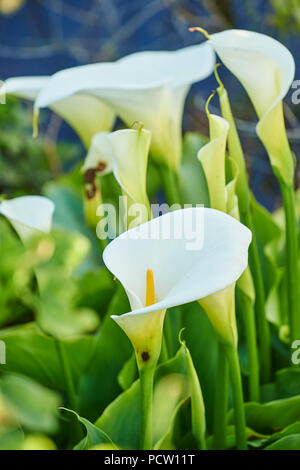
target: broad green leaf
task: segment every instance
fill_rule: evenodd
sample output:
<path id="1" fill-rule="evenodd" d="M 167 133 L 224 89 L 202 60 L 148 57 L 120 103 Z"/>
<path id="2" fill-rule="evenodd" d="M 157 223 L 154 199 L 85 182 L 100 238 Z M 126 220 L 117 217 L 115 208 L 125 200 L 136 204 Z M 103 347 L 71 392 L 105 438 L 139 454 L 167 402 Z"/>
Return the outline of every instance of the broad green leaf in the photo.
<path id="1" fill-rule="evenodd" d="M 263 434 L 258 433 L 252 429 L 248 427 L 246 427 L 246 438 L 248 442 L 249 443 L 254 447 L 260 447 L 262 442 L 266 440 L 267 436 Z M 226 427 L 226 449 L 232 449 L 236 447 L 236 433 L 234 424 Z M 207 448 L 210 450 L 214 449 L 213 448 L 213 436 L 209 436 L 207 440 Z"/>
<path id="2" fill-rule="evenodd" d="M 277 441 L 285 437 L 296 434 L 300 434 L 300 422 L 296 423 L 294 423 L 288 426 L 280 432 L 272 434 L 266 441 L 265 439 L 264 446 L 269 445 L 276 441 Z"/>
<path id="3" fill-rule="evenodd" d="M 275 378 L 275 382 L 263 386 L 261 390 L 262 392 L 262 401 L 266 402 L 279 399 L 288 398 L 299 394 L 300 386 L 300 370 L 294 367 L 276 371 Z"/>
<path id="4" fill-rule="evenodd" d="M 95 338 L 96 344 L 89 366 L 81 377 L 79 389 L 80 414 L 86 417 L 92 421 L 96 419 L 108 404 L 121 392 L 121 388 L 118 382 L 118 375 L 127 359 L 129 358 L 132 351 L 132 347 L 127 337 L 115 322 L 110 317 L 111 314 L 120 314 L 129 311 L 128 299 L 121 285 L 116 291 L 112 299 L 105 318 Z"/>
<path id="5" fill-rule="evenodd" d="M 185 328 L 184 336 L 189 348 L 198 377 L 201 385 L 206 410 L 207 428 L 212 433 L 214 403 L 215 385 L 215 374 L 217 362 L 217 342 L 216 335 L 210 322 L 207 316 L 198 303 L 193 303 L 185 305 L 181 308 L 182 312 L 182 324 Z"/>
<path id="6" fill-rule="evenodd" d="M 252 402 L 244 404 L 245 410 L 247 426 L 254 430 L 264 434 L 270 434 L 275 431 L 282 429 L 290 424 L 300 420 L 300 395 L 294 397 L 273 401 L 265 404 L 261 404 Z M 233 424 L 233 411 L 231 410 L 228 417 L 228 424 Z"/>
<path id="7" fill-rule="evenodd" d="M 33 258 L 36 257 L 36 263 L 35 270 L 38 282 L 39 294 L 36 298 L 33 304 L 37 315 L 37 321 L 43 330 L 54 337 L 61 338 L 84 333 L 94 331 L 98 324 L 98 317 L 94 311 L 85 307 L 78 307 L 76 304 L 76 297 L 77 291 L 74 272 L 79 266 L 89 250 L 90 245 L 87 239 L 79 234 L 73 234 L 68 232 L 52 231 L 51 235 L 41 236 L 31 242 L 29 249 Z"/>
<path id="8" fill-rule="evenodd" d="M 300 446 L 300 433 L 298 434 L 293 434 L 282 438 L 270 445 L 265 448 L 264 450 L 298 450 L 299 452 Z"/>
<path id="9" fill-rule="evenodd" d="M 190 397 L 183 399 L 177 406 L 174 411 L 168 427 L 167 431 L 155 445 L 155 450 L 170 450 L 181 449 L 185 448 L 184 443 L 188 441 L 188 449 L 192 449 L 197 447 L 196 441 L 190 431 L 191 427 L 191 401 Z"/>
<path id="10" fill-rule="evenodd" d="M 124 391 L 125 390 L 131 386 L 133 382 L 137 379 L 138 374 L 138 370 L 137 366 L 135 353 L 133 352 L 131 356 L 125 363 L 123 367 L 118 376 L 118 382 Z"/>
<path id="11" fill-rule="evenodd" d="M 116 448 L 113 443 L 107 434 L 86 419 L 80 416 L 72 410 L 67 409 L 63 407 L 64 410 L 74 414 L 77 418 L 80 423 L 82 423 L 86 430 L 86 435 L 74 448 L 74 450 L 86 450 L 94 446 L 102 444 L 110 444 L 114 450 Z"/>
<path id="12" fill-rule="evenodd" d="M 24 440 L 24 434 L 22 430 L 20 429 L 14 429 L 10 430 L 5 430 L 0 432 L 0 450 L 19 450 L 21 447 Z"/>
<path id="13" fill-rule="evenodd" d="M 192 430 L 199 449 L 205 449 L 206 420 L 205 415 L 205 407 L 200 383 L 193 362 L 191 355 L 184 341 L 179 340 L 184 349 L 186 357 L 188 377 L 191 396 L 191 404 L 192 426 Z"/>
<path id="14" fill-rule="evenodd" d="M 0 331 L 0 340 L 4 341 L 6 346 L 6 364 L 1 366 L 3 371 L 23 374 L 45 386 L 64 392 L 66 388 L 57 350 L 53 339 L 48 336 L 44 335 L 34 323 L 29 323 L 25 325 L 17 327 L 13 327 Z M 74 382 L 77 384 L 81 378 L 90 361 L 94 351 L 96 341 L 95 337 L 85 336 L 64 340 L 64 348 L 69 361 L 70 366 Z"/>
<path id="15" fill-rule="evenodd" d="M 58 408 L 60 404 L 60 398 L 58 394 L 49 390 L 25 376 L 8 374 L 3 376 L 0 381 L 0 393 L 9 413 L 12 415 L 15 420 L 25 427 L 34 431 L 49 432 L 55 432 L 58 426 Z"/>
<path id="16" fill-rule="evenodd" d="M 124 449 L 138 449 L 140 444 L 139 440 L 140 430 L 140 397 L 139 380 L 115 399 L 104 411 L 94 424 L 108 434 L 118 447 Z M 159 384 L 160 380 L 170 380 L 175 387 L 178 402 L 182 394 L 178 392 L 178 386 L 182 391 L 182 378 L 187 375 L 186 362 L 184 351 L 181 348 L 175 357 L 157 368 L 155 376 L 155 385 Z M 155 399 L 159 402 L 153 403 L 153 422 L 155 423 L 157 419 L 161 419 L 164 396 L 158 390 L 158 394 L 154 392 Z M 167 414 L 168 418 L 162 423 L 166 428 L 163 430 L 159 425 L 159 432 L 165 434 L 168 429 L 168 419 L 170 420 L 174 410 L 168 409 Z M 156 441 L 161 438 L 156 430 Z M 172 393 L 172 387 L 168 387 L 168 393 Z M 164 405 L 168 408 L 168 400 L 166 400 Z M 179 373 L 182 377 L 177 381 Z M 164 383 L 161 390 L 165 390 Z M 159 403 L 160 399 L 163 403 Z"/>
<path id="17" fill-rule="evenodd" d="M 55 203 L 55 210 L 53 218 L 53 228 L 58 228 L 62 230 L 83 235 L 89 239 L 93 248 L 82 261 L 80 267 L 80 273 L 99 266 L 101 261 L 99 248 L 96 236 L 88 228 L 84 218 L 82 197 L 80 193 L 70 180 L 72 177 L 72 173 L 71 176 L 64 176 L 61 180 L 48 183 L 43 187 L 43 194 Z M 79 171 L 78 173 L 79 177 L 82 177 Z"/>

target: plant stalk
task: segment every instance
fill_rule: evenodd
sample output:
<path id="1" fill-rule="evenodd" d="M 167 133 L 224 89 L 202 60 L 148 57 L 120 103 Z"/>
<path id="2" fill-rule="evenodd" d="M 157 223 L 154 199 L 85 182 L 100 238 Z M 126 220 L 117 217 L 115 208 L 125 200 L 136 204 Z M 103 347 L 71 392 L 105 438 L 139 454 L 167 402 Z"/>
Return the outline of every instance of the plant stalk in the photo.
<path id="1" fill-rule="evenodd" d="M 255 230 L 253 223 L 252 216 L 250 209 L 245 215 L 244 221 L 248 227 L 252 232 L 252 241 L 249 248 L 249 262 L 251 271 L 253 275 L 253 281 L 255 289 L 255 310 L 258 338 L 259 354 L 261 377 L 261 381 L 265 383 L 269 382 L 271 377 L 271 354 L 270 331 L 265 308 L 265 295 L 263 278 L 261 268 Z"/>
<path id="2" fill-rule="evenodd" d="M 256 335 L 255 314 L 252 301 L 241 291 L 237 288 L 237 293 L 245 330 L 247 348 L 247 352 L 249 375 L 249 397 L 250 401 L 259 402 L 260 398 L 259 379 L 259 363 L 258 356 L 256 339 Z"/>
<path id="3" fill-rule="evenodd" d="M 218 450 L 222 450 L 226 449 L 226 419 L 228 407 L 228 382 L 229 378 L 228 373 L 228 366 L 227 359 L 224 347 L 219 340 L 218 347 L 218 358 L 216 380 L 215 396 L 214 409 L 214 422 L 213 445 L 213 449 Z"/>
<path id="4" fill-rule="evenodd" d="M 226 351 L 229 367 L 229 372 L 231 381 L 233 397 L 233 404 L 235 421 L 236 441 L 237 449 L 242 450 L 247 450 L 246 429 L 245 415 L 243 397 L 241 374 L 239 361 L 237 349 L 235 347 L 227 346 Z"/>
<path id="5" fill-rule="evenodd" d="M 59 340 L 55 338 L 55 342 L 59 357 L 64 377 L 67 392 L 68 404 L 73 411 L 78 412 L 78 407 L 76 393 L 74 384 L 68 359 L 65 353 L 64 347 L 63 343 Z"/>
<path id="6" fill-rule="evenodd" d="M 236 168 L 238 168 L 237 183 L 236 190 L 238 198 L 241 220 L 252 232 L 252 241 L 249 250 L 249 262 L 253 278 L 256 293 L 255 306 L 256 319 L 259 349 L 259 356 L 261 367 L 261 378 L 262 382 L 269 382 L 271 374 L 271 355 L 270 334 L 269 325 L 266 317 L 264 284 L 258 251 L 256 236 L 251 213 L 250 194 L 247 172 L 244 154 L 236 127 L 227 92 L 222 83 L 216 69 L 215 73 L 219 86 L 217 90 L 218 92 L 222 116 L 227 120 L 230 125 L 228 136 L 228 145 L 230 157 L 235 163 Z"/>
<path id="7" fill-rule="evenodd" d="M 286 266 L 287 288 L 288 307 L 291 339 L 294 340 L 300 339 L 300 314 L 299 291 L 300 288 L 299 283 L 298 256 L 297 224 L 295 212 L 295 204 L 294 191 L 292 186 L 289 186 L 279 180 L 280 184 L 285 215 L 286 233 Z"/>
<path id="8" fill-rule="evenodd" d="M 153 392 L 154 374 L 155 370 L 155 366 L 146 367 L 140 369 L 140 379 L 141 401 L 141 450 L 152 450 L 152 412 Z"/>

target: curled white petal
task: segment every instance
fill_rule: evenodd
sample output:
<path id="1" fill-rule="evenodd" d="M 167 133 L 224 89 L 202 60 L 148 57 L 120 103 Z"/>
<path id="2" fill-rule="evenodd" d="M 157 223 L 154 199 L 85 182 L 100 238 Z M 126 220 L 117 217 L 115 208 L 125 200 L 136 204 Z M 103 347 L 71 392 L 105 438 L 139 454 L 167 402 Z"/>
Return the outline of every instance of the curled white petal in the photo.
<path id="1" fill-rule="evenodd" d="M 270 37 L 256 32 L 239 30 L 230 30 L 211 35 L 209 41 L 226 66 L 241 82 L 249 96 L 259 118 L 256 131 L 265 146 L 270 158 L 271 163 L 288 185 L 293 181 L 294 167 L 285 130 L 282 106 L 282 101 L 286 95 L 293 81 L 295 72 L 295 65 L 293 57 L 287 48 L 276 40 Z"/>
<path id="2" fill-rule="evenodd" d="M 39 108 L 52 106 L 59 101 L 78 94 L 82 94 L 99 98 L 109 105 L 122 120 L 130 127 L 134 121 L 142 121 L 147 129 L 153 133 L 152 146 L 152 151 L 156 158 L 168 160 L 174 168 L 178 167 L 181 155 L 181 122 L 185 97 L 191 84 L 206 77 L 212 73 L 215 61 L 214 52 L 208 44 L 202 44 L 171 52 L 162 51 L 158 52 L 144 52 L 133 54 L 115 62 L 94 64 L 63 70 L 53 75 L 47 86 L 42 89 L 34 105 Z"/>
<path id="3" fill-rule="evenodd" d="M 51 229 L 53 212 L 55 207 L 53 202 L 47 198 L 40 196 L 23 196 L 9 200 L 5 200 L 0 203 L 0 213 L 6 217 L 11 223 L 23 241 L 27 240 L 37 231 L 49 233 Z"/>
<path id="4" fill-rule="evenodd" d="M 200 299 L 229 286 L 238 279 L 247 266 L 248 262 L 248 249 L 251 239 L 251 233 L 249 229 L 233 218 L 222 212 L 212 209 L 206 209 L 198 207 L 174 211 L 152 220 L 121 235 L 108 245 L 103 254 L 104 261 L 109 270 L 120 280 L 128 294 L 132 310 L 128 315 L 158 311 Z M 156 303 L 145 308 L 145 287 L 146 273 L 147 269 L 152 269 L 155 281 Z"/>
<path id="5" fill-rule="evenodd" d="M 108 138 L 110 134 L 109 132 L 101 132 L 94 135 L 92 139 L 90 148 L 84 162 L 83 171 L 90 169 L 94 169 L 99 167 L 99 166 L 103 165 L 103 169 L 101 171 L 102 175 L 112 172 L 114 161 L 114 153 L 110 142 Z"/>

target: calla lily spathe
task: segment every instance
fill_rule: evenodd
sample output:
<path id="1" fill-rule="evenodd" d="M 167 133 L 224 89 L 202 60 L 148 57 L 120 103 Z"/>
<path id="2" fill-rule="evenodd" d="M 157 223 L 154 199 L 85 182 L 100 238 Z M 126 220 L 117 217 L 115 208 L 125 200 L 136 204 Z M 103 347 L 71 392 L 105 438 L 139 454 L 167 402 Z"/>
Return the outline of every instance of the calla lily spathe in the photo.
<path id="1" fill-rule="evenodd" d="M 157 161 L 165 163 L 174 170 L 178 170 L 181 157 L 182 132 L 181 128 L 184 103 L 188 91 L 191 84 L 207 77 L 212 73 L 215 61 L 214 52 L 209 44 L 188 47 L 174 52 L 161 51 L 157 52 L 149 51 L 132 54 L 112 63 L 104 63 L 94 64 L 63 70 L 53 75 L 51 79 L 38 95 L 35 104 L 36 108 L 51 107 L 56 103 L 77 95 L 100 99 L 110 106 L 123 121 L 130 127 L 134 121 L 140 121 L 153 133 L 152 144 L 152 154 Z"/>
<path id="2" fill-rule="evenodd" d="M 99 133 L 94 136 L 92 140 L 92 144 L 85 160 L 82 170 L 84 173 L 90 170 L 103 175 L 112 171 L 122 190 L 123 194 L 127 199 L 127 210 L 129 210 L 131 205 L 136 203 L 143 205 L 145 209 L 141 215 L 142 219 L 140 223 L 147 221 L 151 216 L 150 206 L 146 190 L 146 180 L 148 157 L 151 139 L 151 132 L 141 127 L 138 129 L 124 129 L 109 133 L 105 132 Z"/>
<path id="3" fill-rule="evenodd" d="M 160 340 L 165 309 L 206 297 L 231 285 L 238 279 L 247 266 L 248 260 L 248 249 L 251 239 L 251 232 L 243 225 L 228 215 L 214 209 L 196 208 L 188 208 L 165 214 L 122 234 L 107 246 L 103 255 L 104 261 L 109 270 L 120 280 L 127 293 L 133 311 L 123 315 L 112 317 L 128 335 L 138 355 L 145 350 L 151 355 Z M 146 307 L 146 291 L 145 287 L 146 273 L 150 268 L 153 272 L 155 287 L 155 303 Z M 192 236 L 200 236 L 202 234 L 203 246 L 194 250 L 187 249 L 187 244 L 191 242 Z M 182 236 L 165 238 L 163 234 L 166 227 L 170 227 L 170 233 L 176 233 L 182 228 Z"/>
<path id="4" fill-rule="evenodd" d="M 240 30 L 229 30 L 211 35 L 209 42 L 227 67 L 241 82 L 248 94 L 259 118 L 256 130 L 266 149 L 275 172 L 280 175 L 287 185 L 293 185 L 294 164 L 286 134 L 284 121 L 282 101 L 289 89 L 294 78 L 295 68 L 294 60 L 288 49 L 276 40 L 270 37 L 256 32 Z"/>
<path id="5" fill-rule="evenodd" d="M 79 136 L 87 149 L 89 147 L 93 135 L 101 131 L 110 131 L 115 120 L 115 116 L 112 110 L 98 98 L 91 96 L 78 93 L 78 94 L 70 96 L 51 104 L 50 108 L 62 118 L 67 121 Z M 21 98 L 34 101 L 42 89 L 49 83 L 50 76 L 34 76 L 32 77 L 18 77 L 5 80 L 5 90 L 7 94 L 11 94 Z"/>
<path id="6" fill-rule="evenodd" d="M 206 178 L 210 201 L 210 206 L 215 209 L 226 212 L 225 187 L 226 187 L 225 168 L 225 155 L 227 138 L 229 127 L 228 121 L 216 115 L 207 112 L 209 122 L 210 142 L 201 148 L 198 153 L 198 158 L 202 165 Z"/>
<path id="7" fill-rule="evenodd" d="M 8 219 L 20 237 L 23 242 L 27 242 L 36 232 L 42 232 L 49 233 L 51 229 L 53 212 L 55 207 L 53 202 L 47 198 L 40 196 L 24 196 L 8 200 L 3 200 L 0 204 L 0 213 Z"/>

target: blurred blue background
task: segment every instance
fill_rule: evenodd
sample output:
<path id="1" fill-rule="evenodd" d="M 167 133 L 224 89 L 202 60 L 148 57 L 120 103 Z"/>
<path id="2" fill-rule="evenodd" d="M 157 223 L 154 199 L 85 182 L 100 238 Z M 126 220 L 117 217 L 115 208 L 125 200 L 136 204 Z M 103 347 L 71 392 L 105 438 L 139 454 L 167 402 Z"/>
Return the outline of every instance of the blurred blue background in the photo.
<path id="1" fill-rule="evenodd" d="M 200 25 L 211 33 L 230 28 L 244 28 L 268 34 L 278 39 L 290 48 L 295 58 L 296 66 L 296 78 L 299 77 L 300 49 L 299 45 L 300 23 L 300 0 L 294 0 L 167 0 L 0 0 L 0 76 L 2 80 L 12 76 L 52 74 L 60 69 L 93 62 L 113 60 L 135 51 L 164 49 L 171 50 L 194 44 L 203 40 L 200 34 L 188 32 L 188 26 Z M 259 201 L 272 210 L 279 204 L 279 193 L 263 148 L 255 136 L 255 116 L 247 97 L 234 78 L 222 68 L 220 74 L 229 92 L 245 150 L 253 190 Z M 206 98 L 216 86 L 215 79 L 211 78 L 193 87 L 187 101 L 184 122 L 185 130 L 199 130 L 207 135 L 207 122 L 203 111 Z M 295 152 L 299 154 L 300 132 L 299 123 L 300 105 L 293 105 L 289 94 L 285 104 L 285 113 L 291 143 Z M 51 141 L 66 140 L 77 142 L 77 138 L 70 128 L 57 117 L 50 115 L 44 124 L 44 132 Z M 218 111 L 218 102 L 214 99 L 211 105 L 211 111 Z"/>

